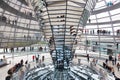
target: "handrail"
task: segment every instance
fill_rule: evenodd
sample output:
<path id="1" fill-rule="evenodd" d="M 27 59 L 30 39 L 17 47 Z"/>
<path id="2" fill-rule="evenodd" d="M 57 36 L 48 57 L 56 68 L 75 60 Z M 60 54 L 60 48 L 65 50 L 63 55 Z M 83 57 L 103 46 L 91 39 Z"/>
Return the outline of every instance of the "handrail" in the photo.
<path id="1" fill-rule="evenodd" d="M 0 23 L 4 23 L 0 25 L 4 25 L 6 23 L 6 26 L 13 28 L 16 28 L 17 26 L 17 29 L 22 29 L 26 30 L 39 32 L 39 29 L 35 29 L 23 27 L 21 26 L 15 25 L 8 23 L 1 21 L 0 22 Z M 27 24 L 27 23 L 26 22 L 26 24 Z"/>
<path id="2" fill-rule="evenodd" d="M 104 22 L 94 23 L 87 23 L 87 25 L 100 25 L 107 24 L 111 24 L 112 23 L 113 24 L 120 23 L 120 20 L 117 20 L 113 21 Z"/>

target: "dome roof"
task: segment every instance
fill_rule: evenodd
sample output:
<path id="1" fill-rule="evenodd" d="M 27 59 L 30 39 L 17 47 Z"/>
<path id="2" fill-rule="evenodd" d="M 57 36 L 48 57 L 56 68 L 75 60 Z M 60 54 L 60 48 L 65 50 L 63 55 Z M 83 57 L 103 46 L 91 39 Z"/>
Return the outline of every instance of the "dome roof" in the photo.
<path id="1" fill-rule="evenodd" d="M 112 34 L 117 31 L 119 29 L 120 29 L 119 27 L 120 23 L 120 17 L 119 19 L 120 15 L 120 0 L 98 0 L 98 1 L 92 13 L 91 14 L 90 18 L 89 16 L 90 22 L 88 20 L 86 27 L 88 29 L 94 30 L 93 29 L 96 31 L 98 28 L 108 30 L 112 32 L 111 34 Z M 116 34 L 117 33 L 113 34 L 116 35 Z M 114 29 L 114 32 L 113 31 Z"/>

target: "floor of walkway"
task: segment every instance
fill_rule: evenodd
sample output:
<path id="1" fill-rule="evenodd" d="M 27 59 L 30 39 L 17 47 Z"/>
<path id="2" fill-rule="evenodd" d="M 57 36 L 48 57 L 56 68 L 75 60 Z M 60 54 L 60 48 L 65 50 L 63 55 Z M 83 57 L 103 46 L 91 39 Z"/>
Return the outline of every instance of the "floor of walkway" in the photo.
<path id="1" fill-rule="evenodd" d="M 7 59 L 8 64 L 9 63 L 11 63 L 5 66 L 0 68 L 0 74 L 2 77 L 1 76 L 0 80 L 5 80 L 5 78 L 7 75 L 7 71 L 17 63 L 19 63 L 22 58 L 24 61 L 24 63 L 27 59 L 29 63 L 30 62 L 34 62 L 32 60 L 32 56 L 35 55 L 37 56 L 39 54 L 40 55 L 40 59 L 42 59 L 42 56 L 45 56 L 45 61 L 43 62 L 47 65 L 51 63 L 52 63 L 52 61 L 51 57 L 49 53 L 34 52 L 30 52 L 32 53 L 21 53 L 21 55 L 18 53 L 17 53 L 13 56 L 17 56 L 13 58 L 12 55 L 12 54 L 0 54 L 0 58 L 4 57 L 2 56 L 5 55 L 6 57 L 10 57 L 8 58 Z M 86 57 L 79 57 L 81 56 L 78 57 L 73 59 L 73 62 L 76 64 L 78 64 L 78 59 L 81 59 L 81 62 L 87 65 L 89 65 L 87 61 Z M 113 66 L 111 62 L 110 65 L 114 67 L 115 71 L 115 75 L 120 78 L 120 71 L 118 71 L 116 66 L 115 65 Z M 98 60 L 98 63 L 102 65 L 102 63 L 105 61 L 103 60 Z M 33 63 L 33 67 L 32 65 L 33 68 L 36 64 L 37 63 Z M 91 62 L 93 58 L 90 58 L 90 60 Z M 92 52 L 91 53 L 92 55 Z M 25 55 L 22 55 L 23 54 Z"/>

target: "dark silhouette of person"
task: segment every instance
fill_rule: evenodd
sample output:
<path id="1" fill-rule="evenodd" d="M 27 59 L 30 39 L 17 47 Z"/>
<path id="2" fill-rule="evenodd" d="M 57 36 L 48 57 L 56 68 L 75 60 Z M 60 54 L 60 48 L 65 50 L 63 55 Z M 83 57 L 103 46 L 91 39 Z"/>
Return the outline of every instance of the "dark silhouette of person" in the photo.
<path id="1" fill-rule="evenodd" d="M 44 56 L 42 56 L 42 61 L 44 61 Z"/>
<path id="2" fill-rule="evenodd" d="M 106 64 L 108 63 L 108 59 L 105 60 Z"/>
<path id="3" fill-rule="evenodd" d="M 114 62 L 116 66 L 116 64 L 117 60 L 116 56 Z"/>
<path id="4" fill-rule="evenodd" d="M 88 23 L 91 23 L 91 19 L 87 20 L 90 22 Z"/>
<path id="5" fill-rule="evenodd" d="M 87 54 L 87 60 L 89 63 L 89 54 Z"/>
<path id="6" fill-rule="evenodd" d="M 34 54 L 32 57 L 34 63 L 35 58 Z"/>
<path id="7" fill-rule="evenodd" d="M 112 61 L 113 57 L 112 59 L 112 55 L 109 55 L 109 61 Z"/>

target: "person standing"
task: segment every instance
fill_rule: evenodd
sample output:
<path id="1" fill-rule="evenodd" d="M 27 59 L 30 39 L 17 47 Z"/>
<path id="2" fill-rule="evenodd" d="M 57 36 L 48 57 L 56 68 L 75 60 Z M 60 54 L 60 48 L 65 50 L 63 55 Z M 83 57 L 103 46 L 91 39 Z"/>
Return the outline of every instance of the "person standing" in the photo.
<path id="1" fill-rule="evenodd" d="M 17 51 L 20 49 L 17 47 L 16 50 Z"/>
<path id="2" fill-rule="evenodd" d="M 77 58 L 77 54 L 75 54 L 75 58 Z"/>
<path id="3" fill-rule="evenodd" d="M 87 54 L 87 60 L 89 63 L 89 54 Z"/>
<path id="4" fill-rule="evenodd" d="M 105 60 L 106 64 L 108 64 L 108 59 Z"/>
<path id="5" fill-rule="evenodd" d="M 116 66 L 117 59 L 115 56 L 115 64 Z"/>
<path id="6" fill-rule="evenodd" d="M 36 58 L 36 63 L 38 63 L 38 59 L 39 60 L 37 56 Z"/>
<path id="7" fill-rule="evenodd" d="M 91 23 L 91 19 L 88 19 L 89 23 Z"/>
<path id="8" fill-rule="evenodd" d="M 118 70 L 119 72 L 120 65 L 118 62 L 117 65 Z"/>
<path id="9" fill-rule="evenodd" d="M 6 50 L 4 47 L 4 50 L 3 48 L 5 54 Z"/>
<path id="10" fill-rule="evenodd" d="M 98 64 L 98 59 L 96 57 L 96 64 Z"/>
<path id="11" fill-rule="evenodd" d="M 35 56 L 33 54 L 32 58 L 34 63 Z"/>
<path id="12" fill-rule="evenodd" d="M 5 49 L 6 49 L 6 52 L 8 52 L 7 46 Z"/>
<path id="13" fill-rule="evenodd" d="M 44 60 L 44 56 L 42 56 L 42 63 Z"/>
<path id="14" fill-rule="evenodd" d="M 113 57 L 112 59 L 112 64 L 113 66 L 115 61 Z"/>
<path id="15" fill-rule="evenodd" d="M 47 49 L 45 46 L 44 50 L 46 51 Z"/>
<path id="16" fill-rule="evenodd" d="M 29 71 L 27 70 L 28 68 L 28 61 L 26 61 L 25 64 L 26 71 Z"/>
<path id="17" fill-rule="evenodd" d="M 39 56 L 40 56 L 38 53 L 38 59 L 39 61 Z"/>

